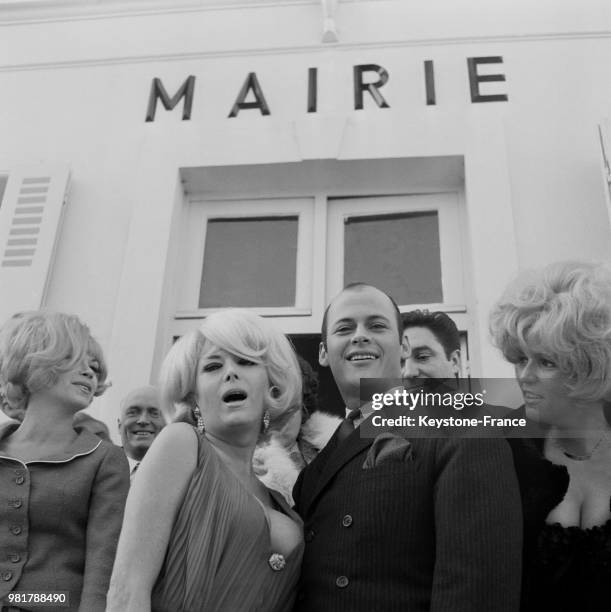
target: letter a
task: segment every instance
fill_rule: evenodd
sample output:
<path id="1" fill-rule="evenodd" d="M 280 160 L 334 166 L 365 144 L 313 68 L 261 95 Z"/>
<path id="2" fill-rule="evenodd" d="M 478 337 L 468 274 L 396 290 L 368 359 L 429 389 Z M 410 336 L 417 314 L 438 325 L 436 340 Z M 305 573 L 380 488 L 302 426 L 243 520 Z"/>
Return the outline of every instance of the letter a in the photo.
<path id="1" fill-rule="evenodd" d="M 262 115 L 270 115 L 270 112 L 255 72 L 250 72 L 247 77 L 241 89 L 228 117 L 233 118 L 237 116 L 240 110 L 245 109 L 259 109 Z M 256 101 L 250 102 L 245 101 L 251 90 Z"/>

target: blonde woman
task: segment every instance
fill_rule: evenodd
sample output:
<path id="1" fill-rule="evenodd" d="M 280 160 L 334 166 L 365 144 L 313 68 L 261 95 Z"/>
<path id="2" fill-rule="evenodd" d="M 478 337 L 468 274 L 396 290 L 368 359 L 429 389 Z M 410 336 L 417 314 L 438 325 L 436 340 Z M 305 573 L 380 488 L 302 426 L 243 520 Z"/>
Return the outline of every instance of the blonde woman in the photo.
<path id="1" fill-rule="evenodd" d="M 262 430 L 287 413 L 300 407 L 301 379 L 295 355 L 289 341 L 262 318 L 245 310 L 231 309 L 210 315 L 201 327 L 180 339 L 169 352 L 162 369 L 162 391 L 169 413 L 176 402 L 189 405 L 198 426 L 178 422 L 164 428 L 141 463 L 129 497 L 109 595 L 109 610 L 118 612 L 165 611 L 177 612 L 252 611 L 290 611 L 295 593 L 303 547 L 301 521 L 278 493 L 265 487 L 255 476 L 252 465 L 253 452 Z"/>
<path id="2" fill-rule="evenodd" d="M 611 272 L 603 265 L 574 262 L 552 264 L 540 271 L 524 273 L 507 290 L 492 313 L 491 324 L 495 341 L 514 368 L 523 395 L 525 416 L 541 425 L 545 437 L 525 442 L 520 446 L 512 440 L 516 453 L 516 465 L 521 482 L 525 517 L 529 517 L 525 539 L 523 610 L 588 612 L 608 609 L 611 599 L 611 427 L 608 420 L 611 395 Z"/>
<path id="3" fill-rule="evenodd" d="M 128 465 L 122 450 L 85 430 L 77 432 L 73 429 L 73 417 L 105 390 L 107 370 L 100 346 L 91 336 L 88 328 L 74 316 L 41 312 L 22 313 L 7 322 L 0 331 L 0 378 L 7 401 L 16 408 L 24 409 L 23 423 L 9 422 L 0 427 L 0 601 L 7 602 L 11 610 L 39 610 L 40 602 L 11 598 L 11 591 L 50 594 L 63 593 L 62 598 L 44 602 L 52 607 L 68 611 L 97 612 L 105 609 L 107 591 L 129 483 Z"/>

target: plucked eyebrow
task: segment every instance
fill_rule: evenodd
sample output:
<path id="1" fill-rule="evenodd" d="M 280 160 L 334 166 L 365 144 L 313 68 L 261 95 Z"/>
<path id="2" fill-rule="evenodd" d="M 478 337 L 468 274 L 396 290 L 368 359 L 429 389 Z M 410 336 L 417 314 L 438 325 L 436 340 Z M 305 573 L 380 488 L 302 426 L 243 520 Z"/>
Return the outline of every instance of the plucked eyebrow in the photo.
<path id="1" fill-rule="evenodd" d="M 216 353 L 215 354 L 205 355 L 202 358 L 202 360 L 218 360 L 222 359 L 221 355 Z"/>

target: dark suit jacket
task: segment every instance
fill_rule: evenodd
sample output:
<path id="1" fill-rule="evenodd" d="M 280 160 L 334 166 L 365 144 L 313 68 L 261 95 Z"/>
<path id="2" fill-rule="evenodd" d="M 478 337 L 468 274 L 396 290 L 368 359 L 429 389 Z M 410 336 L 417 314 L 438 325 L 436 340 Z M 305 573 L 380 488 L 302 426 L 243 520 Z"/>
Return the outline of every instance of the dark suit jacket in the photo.
<path id="1" fill-rule="evenodd" d="M 293 492 L 297 510 L 304 520 L 306 546 L 295 610 L 302 612 L 366 611 L 453 612 L 511 612 L 519 609 L 522 535 L 522 520 L 519 491 L 508 443 L 501 439 L 450 439 L 410 438 L 411 454 L 397 461 L 387 461 L 368 469 L 362 469 L 373 440 L 362 439 L 357 430 L 338 447 L 335 435 L 315 460 L 302 471 Z"/>

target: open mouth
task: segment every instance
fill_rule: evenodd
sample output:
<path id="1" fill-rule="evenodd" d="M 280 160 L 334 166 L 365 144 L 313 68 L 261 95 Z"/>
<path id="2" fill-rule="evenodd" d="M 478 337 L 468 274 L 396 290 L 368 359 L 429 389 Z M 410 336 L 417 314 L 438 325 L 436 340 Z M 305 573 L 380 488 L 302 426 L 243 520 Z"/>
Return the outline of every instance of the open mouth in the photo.
<path id="1" fill-rule="evenodd" d="M 247 397 L 247 393 L 243 391 L 239 390 L 231 390 L 227 392 L 222 396 L 223 402 L 228 403 L 240 402 L 244 401 Z"/>
<path id="2" fill-rule="evenodd" d="M 370 361 L 377 360 L 378 356 L 372 353 L 355 353 L 348 356 L 347 360 L 351 362 L 364 361 Z"/>

